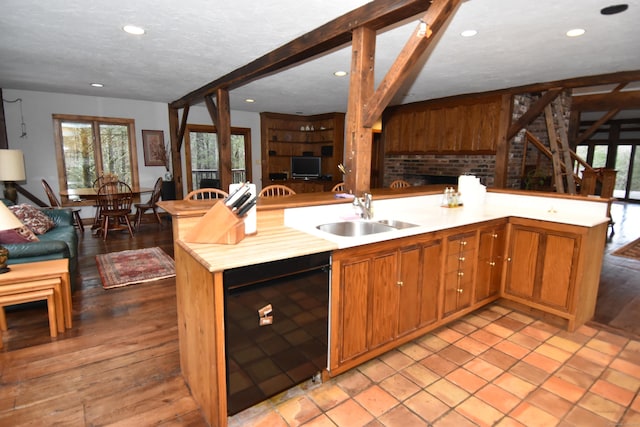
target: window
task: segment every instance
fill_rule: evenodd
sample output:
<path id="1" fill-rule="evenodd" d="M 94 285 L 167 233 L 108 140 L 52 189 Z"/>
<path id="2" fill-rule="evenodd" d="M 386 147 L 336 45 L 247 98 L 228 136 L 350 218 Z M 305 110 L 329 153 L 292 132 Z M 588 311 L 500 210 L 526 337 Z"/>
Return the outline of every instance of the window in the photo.
<path id="1" fill-rule="evenodd" d="M 98 175 L 109 173 L 117 175 L 120 180 L 125 182 L 132 186 L 138 186 L 138 177 L 134 119 L 107 118 L 83 116 L 59 115 L 53 115 L 60 189 L 90 188 Z"/>
<path id="2" fill-rule="evenodd" d="M 220 169 L 219 165 L 220 159 L 216 128 L 212 126 L 200 125 L 188 125 L 185 134 L 185 154 L 187 161 L 187 187 L 189 191 L 205 187 L 215 187 L 220 188 Z M 251 152 L 250 129 L 231 127 L 231 157 L 232 183 L 244 182 L 251 179 L 250 167 L 251 163 Z"/>

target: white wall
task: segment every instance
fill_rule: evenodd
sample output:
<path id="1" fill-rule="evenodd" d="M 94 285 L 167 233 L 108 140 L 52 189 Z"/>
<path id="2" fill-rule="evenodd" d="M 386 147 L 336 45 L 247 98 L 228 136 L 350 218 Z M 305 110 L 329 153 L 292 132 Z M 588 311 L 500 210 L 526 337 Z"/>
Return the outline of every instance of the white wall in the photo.
<path id="1" fill-rule="evenodd" d="M 95 97 L 56 93 L 3 89 L 3 98 L 9 100 L 22 98 L 22 107 L 27 136 L 21 139 L 21 119 L 19 103 L 4 103 L 5 118 L 7 130 L 9 148 L 24 150 L 27 181 L 20 184 L 33 194 L 46 202 L 47 198 L 41 184 L 41 179 L 46 179 L 57 193 L 59 191 L 52 118 L 52 114 L 68 114 L 107 117 L 129 118 L 135 120 L 135 134 L 140 185 L 151 187 L 157 178 L 165 173 L 165 167 L 145 167 L 141 130 L 164 130 L 165 141 L 169 139 L 168 106 L 164 103 L 100 97 Z M 231 111 L 231 126 L 251 128 L 252 154 L 252 182 L 261 183 L 260 155 L 260 114 L 237 111 Z M 205 107 L 195 106 L 190 108 L 188 120 L 189 124 L 213 124 Z M 83 208 L 82 218 L 91 218 L 93 213 L 91 208 Z M 30 202 L 19 195 L 19 202 Z M 184 171 L 184 148 L 182 148 L 183 167 Z"/>

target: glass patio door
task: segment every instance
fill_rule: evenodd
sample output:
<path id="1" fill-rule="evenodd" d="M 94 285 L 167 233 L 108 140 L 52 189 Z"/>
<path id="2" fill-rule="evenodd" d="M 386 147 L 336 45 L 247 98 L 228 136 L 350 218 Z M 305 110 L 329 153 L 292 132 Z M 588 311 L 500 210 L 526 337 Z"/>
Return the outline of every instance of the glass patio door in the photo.
<path id="1" fill-rule="evenodd" d="M 617 173 L 616 178 L 616 182 L 613 196 L 619 199 L 631 200 L 636 201 L 640 201 L 640 155 L 638 152 L 638 145 L 618 145 L 616 150 L 615 167 Z"/>

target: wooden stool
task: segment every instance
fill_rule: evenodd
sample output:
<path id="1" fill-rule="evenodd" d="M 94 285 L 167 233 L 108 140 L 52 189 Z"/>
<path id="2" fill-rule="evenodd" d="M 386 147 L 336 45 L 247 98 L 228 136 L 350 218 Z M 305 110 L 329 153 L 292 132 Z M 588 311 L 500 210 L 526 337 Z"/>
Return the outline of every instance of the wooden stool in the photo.
<path id="1" fill-rule="evenodd" d="M 4 306 L 44 300 L 47 300 L 48 313 L 50 332 L 51 337 L 56 337 L 58 332 L 57 323 L 56 306 L 54 298 L 54 289 L 53 288 L 31 291 L 0 296 L 0 331 L 7 331 L 7 326 L 6 317 L 4 311 Z"/>

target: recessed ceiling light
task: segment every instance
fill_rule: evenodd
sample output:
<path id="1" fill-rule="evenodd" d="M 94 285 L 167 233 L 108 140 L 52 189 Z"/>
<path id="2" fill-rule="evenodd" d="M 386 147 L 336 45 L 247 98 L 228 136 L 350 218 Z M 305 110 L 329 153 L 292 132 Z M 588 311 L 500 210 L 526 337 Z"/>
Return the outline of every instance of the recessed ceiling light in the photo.
<path id="1" fill-rule="evenodd" d="M 338 77 L 343 77 L 347 75 L 347 72 L 345 71 L 338 71 L 334 72 L 334 75 Z"/>
<path id="2" fill-rule="evenodd" d="M 612 5 L 601 9 L 600 13 L 604 15 L 611 15 L 623 12 L 627 10 L 629 5 L 625 4 L 619 4 L 617 5 Z"/>
<path id="3" fill-rule="evenodd" d="M 138 26 L 132 25 L 125 25 L 123 28 L 124 31 L 130 34 L 135 35 L 141 35 L 145 34 L 145 30 L 142 28 Z"/>
<path id="4" fill-rule="evenodd" d="M 91 83 L 90 86 L 97 88 L 101 88 L 105 86 L 101 83 Z"/>
<path id="5" fill-rule="evenodd" d="M 461 36 L 464 37 L 472 37 L 478 34 L 477 30 L 471 29 L 470 29 L 462 32 L 461 31 Z"/>
<path id="6" fill-rule="evenodd" d="M 583 36 L 581 35 L 585 34 L 585 30 L 580 28 L 575 28 L 577 29 L 572 29 L 568 31 L 567 30 L 566 36 L 570 37 L 574 37 Z"/>
<path id="7" fill-rule="evenodd" d="M 254 103 L 255 101 L 255 99 L 249 98 L 245 99 L 245 102 L 248 103 Z"/>

